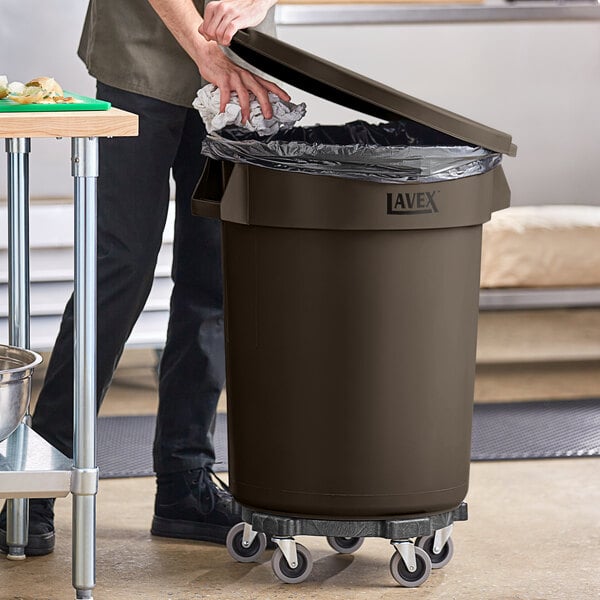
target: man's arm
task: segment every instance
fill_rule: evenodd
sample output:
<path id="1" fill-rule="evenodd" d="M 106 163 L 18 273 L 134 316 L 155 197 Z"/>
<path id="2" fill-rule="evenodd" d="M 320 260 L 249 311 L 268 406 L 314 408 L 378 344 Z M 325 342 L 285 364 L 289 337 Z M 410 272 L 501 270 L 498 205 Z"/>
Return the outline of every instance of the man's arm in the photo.
<path id="1" fill-rule="evenodd" d="M 237 92 L 244 122 L 249 119 L 249 91 L 255 95 L 266 118 L 272 118 L 272 108 L 268 98 L 268 91 L 272 92 L 284 100 L 289 100 L 289 96 L 277 85 L 249 72 L 235 64 L 226 57 L 215 41 L 209 41 L 199 34 L 199 30 L 203 23 L 202 17 L 191 0 L 148 0 L 158 15 L 182 47 L 194 61 L 204 79 L 216 85 L 220 91 L 220 110 L 223 112 L 232 92 Z M 229 0 L 234 4 L 244 4 L 250 0 Z M 267 1 L 275 3 L 271 0 L 257 0 L 257 4 L 266 5 Z M 263 18 L 270 5 L 265 8 L 259 22 Z M 258 18 L 260 11 L 253 11 L 254 17 Z"/>

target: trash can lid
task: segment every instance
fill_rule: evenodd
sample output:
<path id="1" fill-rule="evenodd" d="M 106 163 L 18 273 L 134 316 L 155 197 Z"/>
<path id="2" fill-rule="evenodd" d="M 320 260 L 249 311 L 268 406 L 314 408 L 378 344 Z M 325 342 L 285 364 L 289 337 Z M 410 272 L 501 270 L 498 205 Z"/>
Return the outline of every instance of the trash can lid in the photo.
<path id="1" fill-rule="evenodd" d="M 512 142 L 511 135 L 486 126 L 467 118 L 411 96 L 345 68 L 339 66 L 258 31 L 250 29 L 238 31 L 231 43 L 231 50 L 244 60 L 266 73 L 315 95 L 352 109 L 389 121 L 407 118 L 469 143 L 515 157 L 517 148 Z"/>

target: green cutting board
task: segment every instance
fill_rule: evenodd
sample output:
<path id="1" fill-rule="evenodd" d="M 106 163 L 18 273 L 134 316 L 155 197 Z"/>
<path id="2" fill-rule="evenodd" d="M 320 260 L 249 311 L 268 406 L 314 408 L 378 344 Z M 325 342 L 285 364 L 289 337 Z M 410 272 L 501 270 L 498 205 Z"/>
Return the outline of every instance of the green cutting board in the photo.
<path id="1" fill-rule="evenodd" d="M 64 90 L 64 95 L 75 99 L 75 103 L 53 104 L 19 104 L 7 98 L 0 100 L 0 112 L 48 112 L 106 110 L 112 105 L 108 102 L 87 97 L 72 93 Z"/>

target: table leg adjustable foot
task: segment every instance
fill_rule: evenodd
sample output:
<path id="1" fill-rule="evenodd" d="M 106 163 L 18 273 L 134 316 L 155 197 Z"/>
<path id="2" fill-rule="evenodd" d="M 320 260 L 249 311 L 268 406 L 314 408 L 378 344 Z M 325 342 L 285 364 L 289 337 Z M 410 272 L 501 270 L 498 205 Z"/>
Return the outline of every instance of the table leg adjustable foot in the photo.
<path id="1" fill-rule="evenodd" d="M 8 553 L 6 559 L 14 561 L 18 561 L 25 560 L 26 557 L 25 552 L 25 548 L 22 546 L 8 546 Z"/>

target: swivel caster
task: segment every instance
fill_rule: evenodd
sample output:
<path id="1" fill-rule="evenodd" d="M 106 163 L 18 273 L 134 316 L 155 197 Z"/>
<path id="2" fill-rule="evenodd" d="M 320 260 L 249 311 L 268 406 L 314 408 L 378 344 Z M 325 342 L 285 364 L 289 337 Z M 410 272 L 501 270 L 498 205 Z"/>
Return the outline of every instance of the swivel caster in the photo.
<path id="1" fill-rule="evenodd" d="M 226 547 L 231 557 L 237 561 L 242 563 L 255 561 L 260 557 L 267 547 L 267 536 L 263 533 L 255 532 L 249 524 L 245 523 L 238 523 L 230 529 L 226 539 Z"/>
<path id="2" fill-rule="evenodd" d="M 432 564 L 432 568 L 437 569 L 444 567 L 451 561 L 454 551 L 454 547 L 453 542 L 450 536 L 452 532 L 452 525 L 436 531 L 434 535 L 417 538 L 415 545 L 422 549 L 428 554 Z"/>
<path id="3" fill-rule="evenodd" d="M 291 538 L 273 538 L 273 541 L 279 546 L 273 554 L 271 562 L 273 570 L 277 578 L 283 582 L 291 584 L 300 583 L 306 580 L 309 576 L 312 570 L 313 562 L 310 551 L 302 545 L 297 543 Z"/>
<path id="4" fill-rule="evenodd" d="M 349 537 L 327 536 L 327 541 L 332 549 L 341 554 L 351 554 L 357 551 L 362 545 L 364 541 L 364 538 L 356 537 Z"/>
<path id="5" fill-rule="evenodd" d="M 398 584 L 404 587 L 418 587 L 427 580 L 431 572 L 432 565 L 429 557 L 425 551 L 408 541 L 392 541 L 392 545 L 397 549 L 390 561 L 390 572 Z"/>

